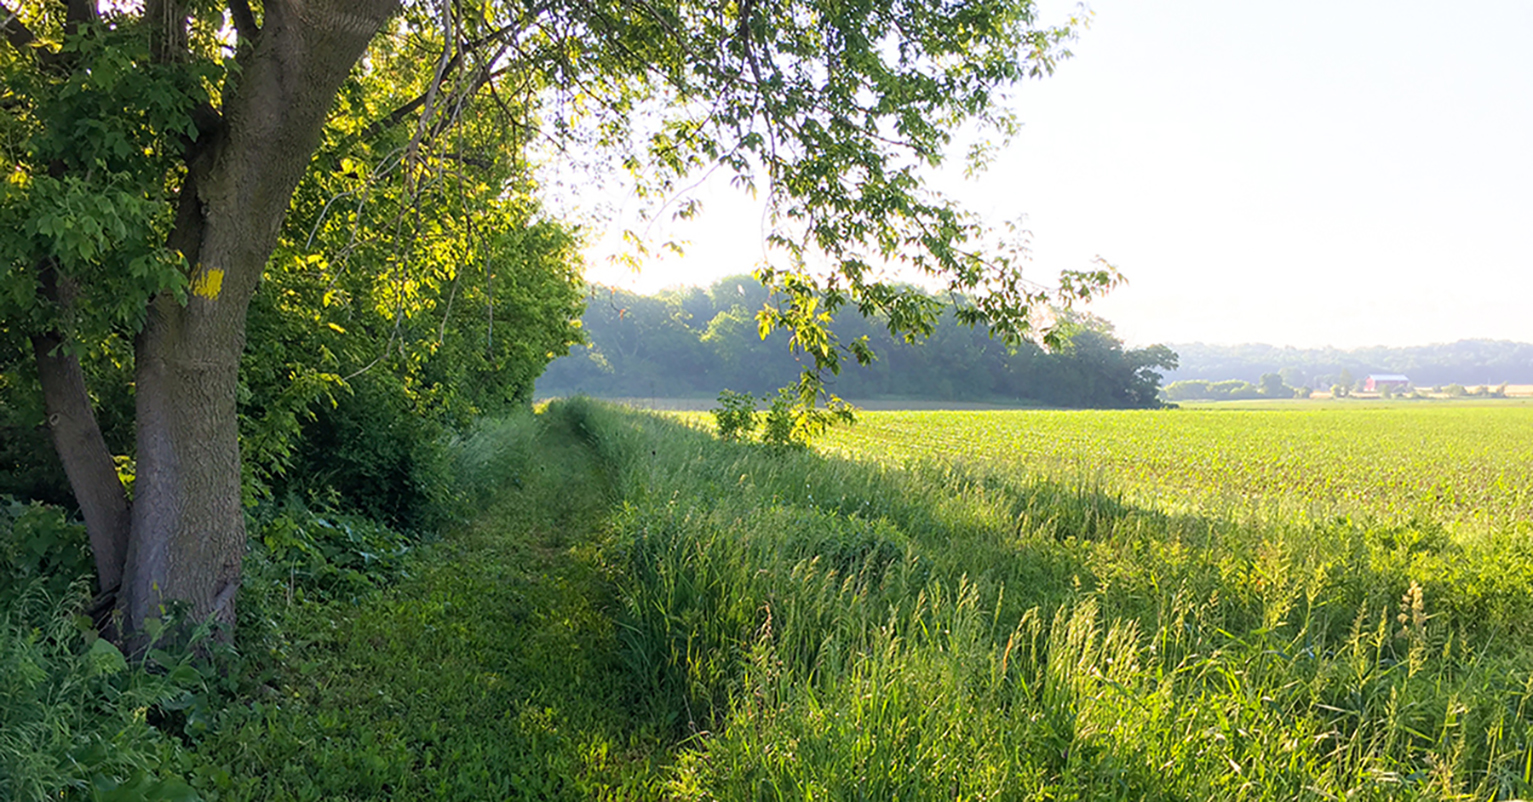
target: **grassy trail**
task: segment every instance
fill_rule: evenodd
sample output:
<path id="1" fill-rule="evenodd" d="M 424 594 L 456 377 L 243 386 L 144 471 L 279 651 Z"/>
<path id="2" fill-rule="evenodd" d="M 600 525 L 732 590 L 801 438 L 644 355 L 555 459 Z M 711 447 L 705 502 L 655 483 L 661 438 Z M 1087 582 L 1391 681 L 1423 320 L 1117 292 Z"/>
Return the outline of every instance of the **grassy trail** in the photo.
<path id="1" fill-rule="evenodd" d="M 1533 680 L 1527 651 L 1533 560 L 1522 528 L 1459 541 L 1440 524 L 1364 520 L 1236 520 L 1205 511 L 1176 515 L 1134 505 L 1106 488 L 926 461 L 903 467 L 727 442 L 664 419 L 571 401 L 532 418 L 487 425 L 462 444 L 465 492 L 483 500 L 475 520 L 416 562 L 411 576 L 356 603 L 297 604 L 280 612 L 283 650 L 255 661 L 275 667 L 264 693 L 244 693 L 197 745 L 194 779 L 209 802 L 233 799 L 1115 799 L 1526 799 L 1533 786 Z"/>
<path id="2" fill-rule="evenodd" d="M 257 705 L 235 713 L 246 720 L 226 724 L 198 751 L 228 774 L 217 778 L 225 799 L 575 799 L 639 795 L 651 776 L 652 740 L 633 732 L 620 695 L 625 683 L 612 662 L 615 649 L 606 585 L 582 556 L 613 502 L 610 483 L 578 437 L 567 431 L 544 429 L 535 438 L 532 459 L 477 519 L 426 554 L 407 579 L 352 606 L 341 604 L 293 608 L 286 624 L 291 637 L 287 654 L 272 655 L 280 670 Z"/>

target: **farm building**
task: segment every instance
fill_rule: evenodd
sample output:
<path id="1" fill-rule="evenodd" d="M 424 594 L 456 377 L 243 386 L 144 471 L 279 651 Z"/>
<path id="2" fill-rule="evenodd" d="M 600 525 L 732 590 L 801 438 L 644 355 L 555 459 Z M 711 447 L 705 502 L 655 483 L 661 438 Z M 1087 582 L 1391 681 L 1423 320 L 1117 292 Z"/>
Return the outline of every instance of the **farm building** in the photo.
<path id="1" fill-rule="evenodd" d="M 1376 392 L 1387 386 L 1393 390 L 1403 389 L 1410 386 L 1410 381 L 1407 376 L 1399 374 L 1370 374 L 1364 381 L 1364 392 Z"/>

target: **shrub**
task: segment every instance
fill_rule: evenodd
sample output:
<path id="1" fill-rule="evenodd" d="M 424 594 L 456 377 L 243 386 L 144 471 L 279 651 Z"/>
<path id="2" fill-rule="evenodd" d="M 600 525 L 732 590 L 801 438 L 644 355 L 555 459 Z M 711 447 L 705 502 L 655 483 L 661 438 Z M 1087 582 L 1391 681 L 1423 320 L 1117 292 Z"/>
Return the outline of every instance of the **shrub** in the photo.
<path id="1" fill-rule="evenodd" d="M 376 587 L 385 585 L 400 577 L 419 540 L 363 516 L 325 509 L 313 510 L 293 498 L 281 504 L 263 504 L 251 512 L 247 528 L 250 534 L 250 548 L 246 563 L 246 587 L 264 584 L 287 601 L 352 599 Z"/>
<path id="2" fill-rule="evenodd" d="M 94 568 L 84 527 L 66 519 L 63 509 L 38 502 L 26 503 L 0 495 L 0 605 L 31 586 L 53 597 L 61 597 L 74 583 L 92 575 Z"/>
<path id="3" fill-rule="evenodd" d="M 762 434 L 762 441 L 772 445 L 784 446 L 793 445 L 798 442 L 796 431 L 798 416 L 794 408 L 795 398 L 789 390 L 781 389 L 773 400 L 770 408 L 767 412 L 765 424 Z"/>
<path id="4" fill-rule="evenodd" d="M 738 441 L 748 439 L 754 432 L 757 425 L 756 412 L 756 399 L 749 393 L 737 392 L 726 389 L 719 393 L 718 399 L 720 406 L 711 411 L 716 423 L 716 431 L 721 440 Z"/>

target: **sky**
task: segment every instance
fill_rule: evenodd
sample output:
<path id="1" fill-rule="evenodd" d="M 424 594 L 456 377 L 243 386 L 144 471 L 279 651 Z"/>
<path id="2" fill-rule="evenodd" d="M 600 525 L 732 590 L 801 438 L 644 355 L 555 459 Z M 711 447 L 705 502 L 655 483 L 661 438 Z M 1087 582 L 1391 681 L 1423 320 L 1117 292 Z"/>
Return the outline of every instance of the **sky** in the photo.
<path id="1" fill-rule="evenodd" d="M 1089 5 L 1093 19 L 1055 75 L 1019 86 L 1011 101 L 1025 127 L 987 172 L 972 182 L 944 173 L 932 182 L 993 223 L 1024 218 L 1032 237 L 1033 277 L 1043 283 L 1063 269 L 1085 269 L 1098 254 L 1119 268 L 1129 282 L 1088 309 L 1114 323 L 1127 344 L 1256 342 L 1303 347 L 1400 346 L 1480 338 L 1533 341 L 1533 2 L 1518 0 L 1448 4 L 1395 0 L 1297 0 L 1281 4 L 1212 0 L 1097 0 Z M 686 255 L 649 260 L 638 273 L 612 262 L 616 236 L 595 239 L 587 251 L 588 280 L 648 292 L 749 271 L 761 260 L 762 209 L 725 185 L 702 187 L 703 213 L 693 222 L 649 229 L 650 240 L 686 239 Z M 1061 21 L 1077 8 L 1071 3 L 1041 2 L 1043 21 Z M 610 231 L 636 224 L 620 212 Z"/>

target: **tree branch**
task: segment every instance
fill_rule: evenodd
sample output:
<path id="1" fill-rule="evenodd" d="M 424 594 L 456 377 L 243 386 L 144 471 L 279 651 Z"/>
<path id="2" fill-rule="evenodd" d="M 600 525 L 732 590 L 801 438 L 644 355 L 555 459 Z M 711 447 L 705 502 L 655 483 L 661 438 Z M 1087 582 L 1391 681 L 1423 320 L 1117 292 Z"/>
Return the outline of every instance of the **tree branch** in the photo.
<path id="1" fill-rule="evenodd" d="M 435 84 L 436 91 L 440 91 L 440 83 L 445 82 L 447 77 L 455 73 L 461 65 L 465 53 L 471 53 L 483 47 L 500 42 L 520 27 L 518 23 L 511 23 L 481 37 L 464 42 L 448 61 L 442 73 L 442 81 Z M 429 88 L 416 97 L 365 128 L 361 136 L 367 139 L 399 124 L 410 115 L 423 107 L 433 90 Z M 485 81 L 481 78 L 476 85 L 476 89 L 483 86 Z"/>
<path id="2" fill-rule="evenodd" d="M 21 54 L 34 56 L 42 67 L 55 67 L 61 58 L 58 52 L 46 47 L 41 46 L 34 32 L 26 26 L 17 13 L 4 4 L 0 2 L 0 33 L 7 42 Z"/>
<path id="3" fill-rule="evenodd" d="M 72 25 L 78 25 L 92 23 L 99 20 L 99 12 L 95 0 L 67 0 L 66 9 L 66 22 Z"/>
<path id="4" fill-rule="evenodd" d="M 253 43 L 256 38 L 260 33 L 260 29 L 249 4 L 247 0 L 230 0 L 230 12 L 234 27 L 241 41 L 249 43 Z"/>
<path id="5" fill-rule="evenodd" d="M 126 557 L 130 523 L 129 505 L 111 455 L 95 417 L 79 359 L 67 350 L 64 335 L 56 329 L 31 337 L 51 437 L 84 518 L 96 565 L 99 590 L 110 591 L 120 584 Z M 43 301 L 67 316 L 75 293 L 72 284 L 51 265 L 41 268 L 39 295 Z"/>
<path id="6" fill-rule="evenodd" d="M 17 13 L 0 3 L 0 30 L 7 42 L 19 51 L 24 52 L 36 41 L 36 37 L 31 31 L 20 19 Z"/>
<path id="7" fill-rule="evenodd" d="M 185 58 L 187 45 L 187 11 L 178 0 L 145 0 L 142 19 L 148 24 L 150 35 L 150 53 L 155 60 L 164 63 L 176 62 Z"/>

